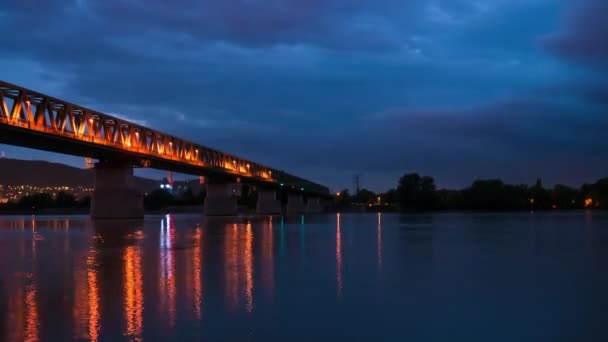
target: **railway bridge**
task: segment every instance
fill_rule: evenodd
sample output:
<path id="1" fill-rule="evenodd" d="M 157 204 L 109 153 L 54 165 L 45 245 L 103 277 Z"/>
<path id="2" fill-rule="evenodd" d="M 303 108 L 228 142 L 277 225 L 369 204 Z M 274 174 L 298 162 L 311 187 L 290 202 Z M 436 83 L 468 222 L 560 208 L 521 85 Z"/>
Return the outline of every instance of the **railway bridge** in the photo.
<path id="1" fill-rule="evenodd" d="M 256 188 L 258 194 L 257 213 L 264 214 L 319 212 L 325 199 L 330 197 L 328 188 L 316 183 L 268 166 L 214 149 L 103 113 L 80 106 L 15 85 L 0 80 L 0 143 L 31 148 L 96 159 L 94 170 L 95 176 L 95 188 L 91 205 L 91 216 L 95 219 L 119 219 L 144 217 L 143 196 L 135 190 L 133 182 L 133 169 L 139 167 L 165 170 L 205 177 L 207 190 L 204 208 L 205 215 L 232 215 L 236 213 L 237 205 L 233 190 L 235 183 L 248 184 Z M 280 200 L 286 196 L 286 203 Z"/>

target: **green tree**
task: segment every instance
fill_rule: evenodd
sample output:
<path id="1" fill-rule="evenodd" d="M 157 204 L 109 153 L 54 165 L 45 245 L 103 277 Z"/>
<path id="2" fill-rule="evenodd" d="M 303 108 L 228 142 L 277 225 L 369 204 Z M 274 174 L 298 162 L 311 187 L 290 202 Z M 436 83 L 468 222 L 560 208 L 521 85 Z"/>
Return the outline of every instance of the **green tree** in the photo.
<path id="1" fill-rule="evenodd" d="M 39 193 L 35 194 L 21 198 L 18 203 L 18 208 L 29 209 L 43 209 L 52 207 L 54 203 L 51 195 L 47 193 Z"/>
<path id="2" fill-rule="evenodd" d="M 352 198 L 348 189 L 344 189 L 338 193 L 336 197 L 336 208 L 340 210 L 345 209 L 350 207 L 352 203 Z"/>
<path id="3" fill-rule="evenodd" d="M 552 205 L 550 197 L 550 193 L 542 186 L 542 181 L 539 177 L 536 182 L 534 187 L 530 190 L 530 203 L 532 209 L 536 209 L 543 210 L 551 208 Z"/>
<path id="4" fill-rule="evenodd" d="M 91 201 L 91 197 L 89 196 L 85 196 L 77 201 L 77 206 L 81 208 L 90 208 Z"/>
<path id="5" fill-rule="evenodd" d="M 144 205 L 147 210 L 158 210 L 173 204 L 176 201 L 173 195 L 167 191 L 163 189 L 155 189 L 147 195 L 144 199 Z"/>
<path id="6" fill-rule="evenodd" d="M 437 209 L 437 201 L 438 197 L 436 191 L 436 187 L 433 178 L 427 176 L 422 177 L 416 173 L 409 173 L 400 178 L 398 187 L 397 188 L 397 199 L 402 210 L 426 211 Z"/>
<path id="7" fill-rule="evenodd" d="M 603 178 L 605 179 L 601 179 L 594 184 L 595 191 L 597 198 L 597 203 L 600 208 L 607 209 L 608 207 L 608 178 Z"/>
<path id="8" fill-rule="evenodd" d="M 394 204 L 398 203 L 397 202 L 397 192 L 395 189 L 391 189 L 387 191 L 386 192 L 379 195 L 381 198 L 383 203 Z"/>
<path id="9" fill-rule="evenodd" d="M 553 204 L 559 209 L 573 209 L 577 207 L 578 191 L 574 189 L 564 185 L 556 185 L 551 193 L 551 199 Z"/>
<path id="10" fill-rule="evenodd" d="M 375 193 L 366 189 L 361 189 L 358 194 L 352 196 L 352 202 L 355 203 L 363 203 L 361 204 L 375 203 L 377 197 Z"/>
<path id="11" fill-rule="evenodd" d="M 493 179 L 495 180 L 475 180 L 470 188 L 464 190 L 463 193 L 464 207 L 468 209 L 479 210 L 499 210 L 503 209 L 504 202 L 502 198 L 503 197 L 504 183 L 500 180 Z"/>
<path id="12" fill-rule="evenodd" d="M 58 192 L 55 198 L 55 206 L 60 208 L 75 207 L 76 205 L 76 200 L 75 196 L 71 194 L 64 191 L 59 191 L 61 192 Z"/>

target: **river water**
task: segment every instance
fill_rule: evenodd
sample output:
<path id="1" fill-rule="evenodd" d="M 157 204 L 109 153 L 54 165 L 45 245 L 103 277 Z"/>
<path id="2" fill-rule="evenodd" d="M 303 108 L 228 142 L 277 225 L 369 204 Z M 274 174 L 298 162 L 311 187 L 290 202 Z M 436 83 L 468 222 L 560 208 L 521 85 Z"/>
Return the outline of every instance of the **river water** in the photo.
<path id="1" fill-rule="evenodd" d="M 141 222 L 92 222 L 86 217 L 0 217 L 0 341 L 229 340 L 303 340 L 516 341 L 608 341 L 608 213 L 582 211 L 566 213 L 465 214 L 407 215 L 391 214 L 338 214 L 291 218 L 272 217 L 207 219 L 199 215 L 148 216 Z"/>

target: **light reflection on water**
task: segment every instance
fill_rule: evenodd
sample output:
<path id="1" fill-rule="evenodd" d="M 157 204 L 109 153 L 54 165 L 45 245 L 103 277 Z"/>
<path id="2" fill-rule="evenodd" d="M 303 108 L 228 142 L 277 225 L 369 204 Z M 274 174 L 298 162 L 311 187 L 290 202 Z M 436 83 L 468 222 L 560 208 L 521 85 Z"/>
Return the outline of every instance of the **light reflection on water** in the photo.
<path id="1" fill-rule="evenodd" d="M 393 214 L 343 214 L 291 218 L 275 217 L 208 219 L 195 215 L 152 216 L 143 221 L 115 222 L 91 222 L 85 217 L 2 217 L 0 221 L 0 341 L 83 340 L 89 341 L 191 339 L 308 338 L 328 337 L 442 340 L 462 338 L 469 340 L 606 340 L 603 311 L 608 302 L 608 277 L 604 269 L 608 261 L 608 213 L 575 212 L 550 214 L 457 214 L 400 216 Z"/>
<path id="2" fill-rule="evenodd" d="M 253 257 L 252 251 L 253 237 L 252 227 L 250 223 L 245 224 L 244 229 L 239 229 L 239 225 L 235 223 L 230 226 L 226 224 L 225 254 L 226 286 L 227 292 L 226 305 L 233 312 L 240 311 L 244 308 L 248 312 L 252 312 L 254 304 Z"/>
<path id="3" fill-rule="evenodd" d="M 202 291 L 202 254 L 203 232 L 200 226 L 196 228 L 195 235 L 195 244 L 192 255 L 192 264 L 193 287 L 192 291 L 194 296 L 194 300 L 190 300 L 194 306 L 194 310 L 195 318 L 199 320 L 201 319 L 201 310 L 203 294 Z M 188 293 L 192 293 L 189 290 Z"/>
<path id="4" fill-rule="evenodd" d="M 169 327 L 173 327 L 175 323 L 176 307 L 176 279 L 174 259 L 175 251 L 174 245 L 175 237 L 175 231 L 174 220 L 171 220 L 171 215 L 167 215 L 165 219 L 161 219 L 160 226 L 160 278 L 159 286 L 160 316 L 166 317 Z"/>
<path id="5" fill-rule="evenodd" d="M 340 224 L 341 214 L 337 212 L 336 217 L 336 240 L 335 247 L 336 269 L 336 277 L 337 293 L 339 297 L 342 292 L 343 285 L 342 276 L 342 248 Z"/>
<path id="6" fill-rule="evenodd" d="M 124 302 L 125 318 L 127 327 L 125 333 L 127 336 L 140 337 L 143 324 L 143 311 L 144 307 L 141 256 L 141 252 L 139 248 L 135 246 L 129 246 L 125 249 L 123 258 L 124 262 Z"/>
<path id="7" fill-rule="evenodd" d="M 382 264 L 382 213 L 378 212 L 380 213 L 377 213 L 377 257 L 378 267 L 381 268 Z"/>

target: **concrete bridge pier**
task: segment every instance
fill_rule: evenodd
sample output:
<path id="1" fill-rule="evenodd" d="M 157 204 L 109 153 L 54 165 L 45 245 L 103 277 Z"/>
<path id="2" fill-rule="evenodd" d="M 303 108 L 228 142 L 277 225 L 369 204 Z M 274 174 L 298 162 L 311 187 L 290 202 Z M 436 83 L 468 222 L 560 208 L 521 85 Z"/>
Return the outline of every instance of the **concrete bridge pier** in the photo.
<path id="1" fill-rule="evenodd" d="M 305 207 L 303 195 L 294 193 L 291 193 L 287 195 L 286 214 L 287 216 L 298 215 L 304 213 L 306 208 Z"/>
<path id="2" fill-rule="evenodd" d="M 144 217 L 143 197 L 141 193 L 136 190 L 134 184 L 133 169 L 131 164 L 122 162 L 113 162 L 103 161 L 95 164 L 94 175 L 95 189 L 92 198 L 90 212 L 92 219 L 140 219 Z"/>
<path id="3" fill-rule="evenodd" d="M 309 197 L 307 198 L 306 211 L 308 213 L 319 213 L 323 212 L 323 205 L 322 205 L 320 197 Z"/>
<path id="4" fill-rule="evenodd" d="M 237 211 L 237 197 L 235 193 L 235 186 L 231 183 L 209 183 L 205 186 L 207 187 L 206 197 L 204 203 L 204 214 L 208 216 L 229 216 L 236 215 Z"/>
<path id="5" fill-rule="evenodd" d="M 277 192 L 274 190 L 270 190 L 260 189 L 258 192 L 258 197 L 256 207 L 256 214 L 280 214 L 282 209 L 280 200 L 277 199 Z"/>

